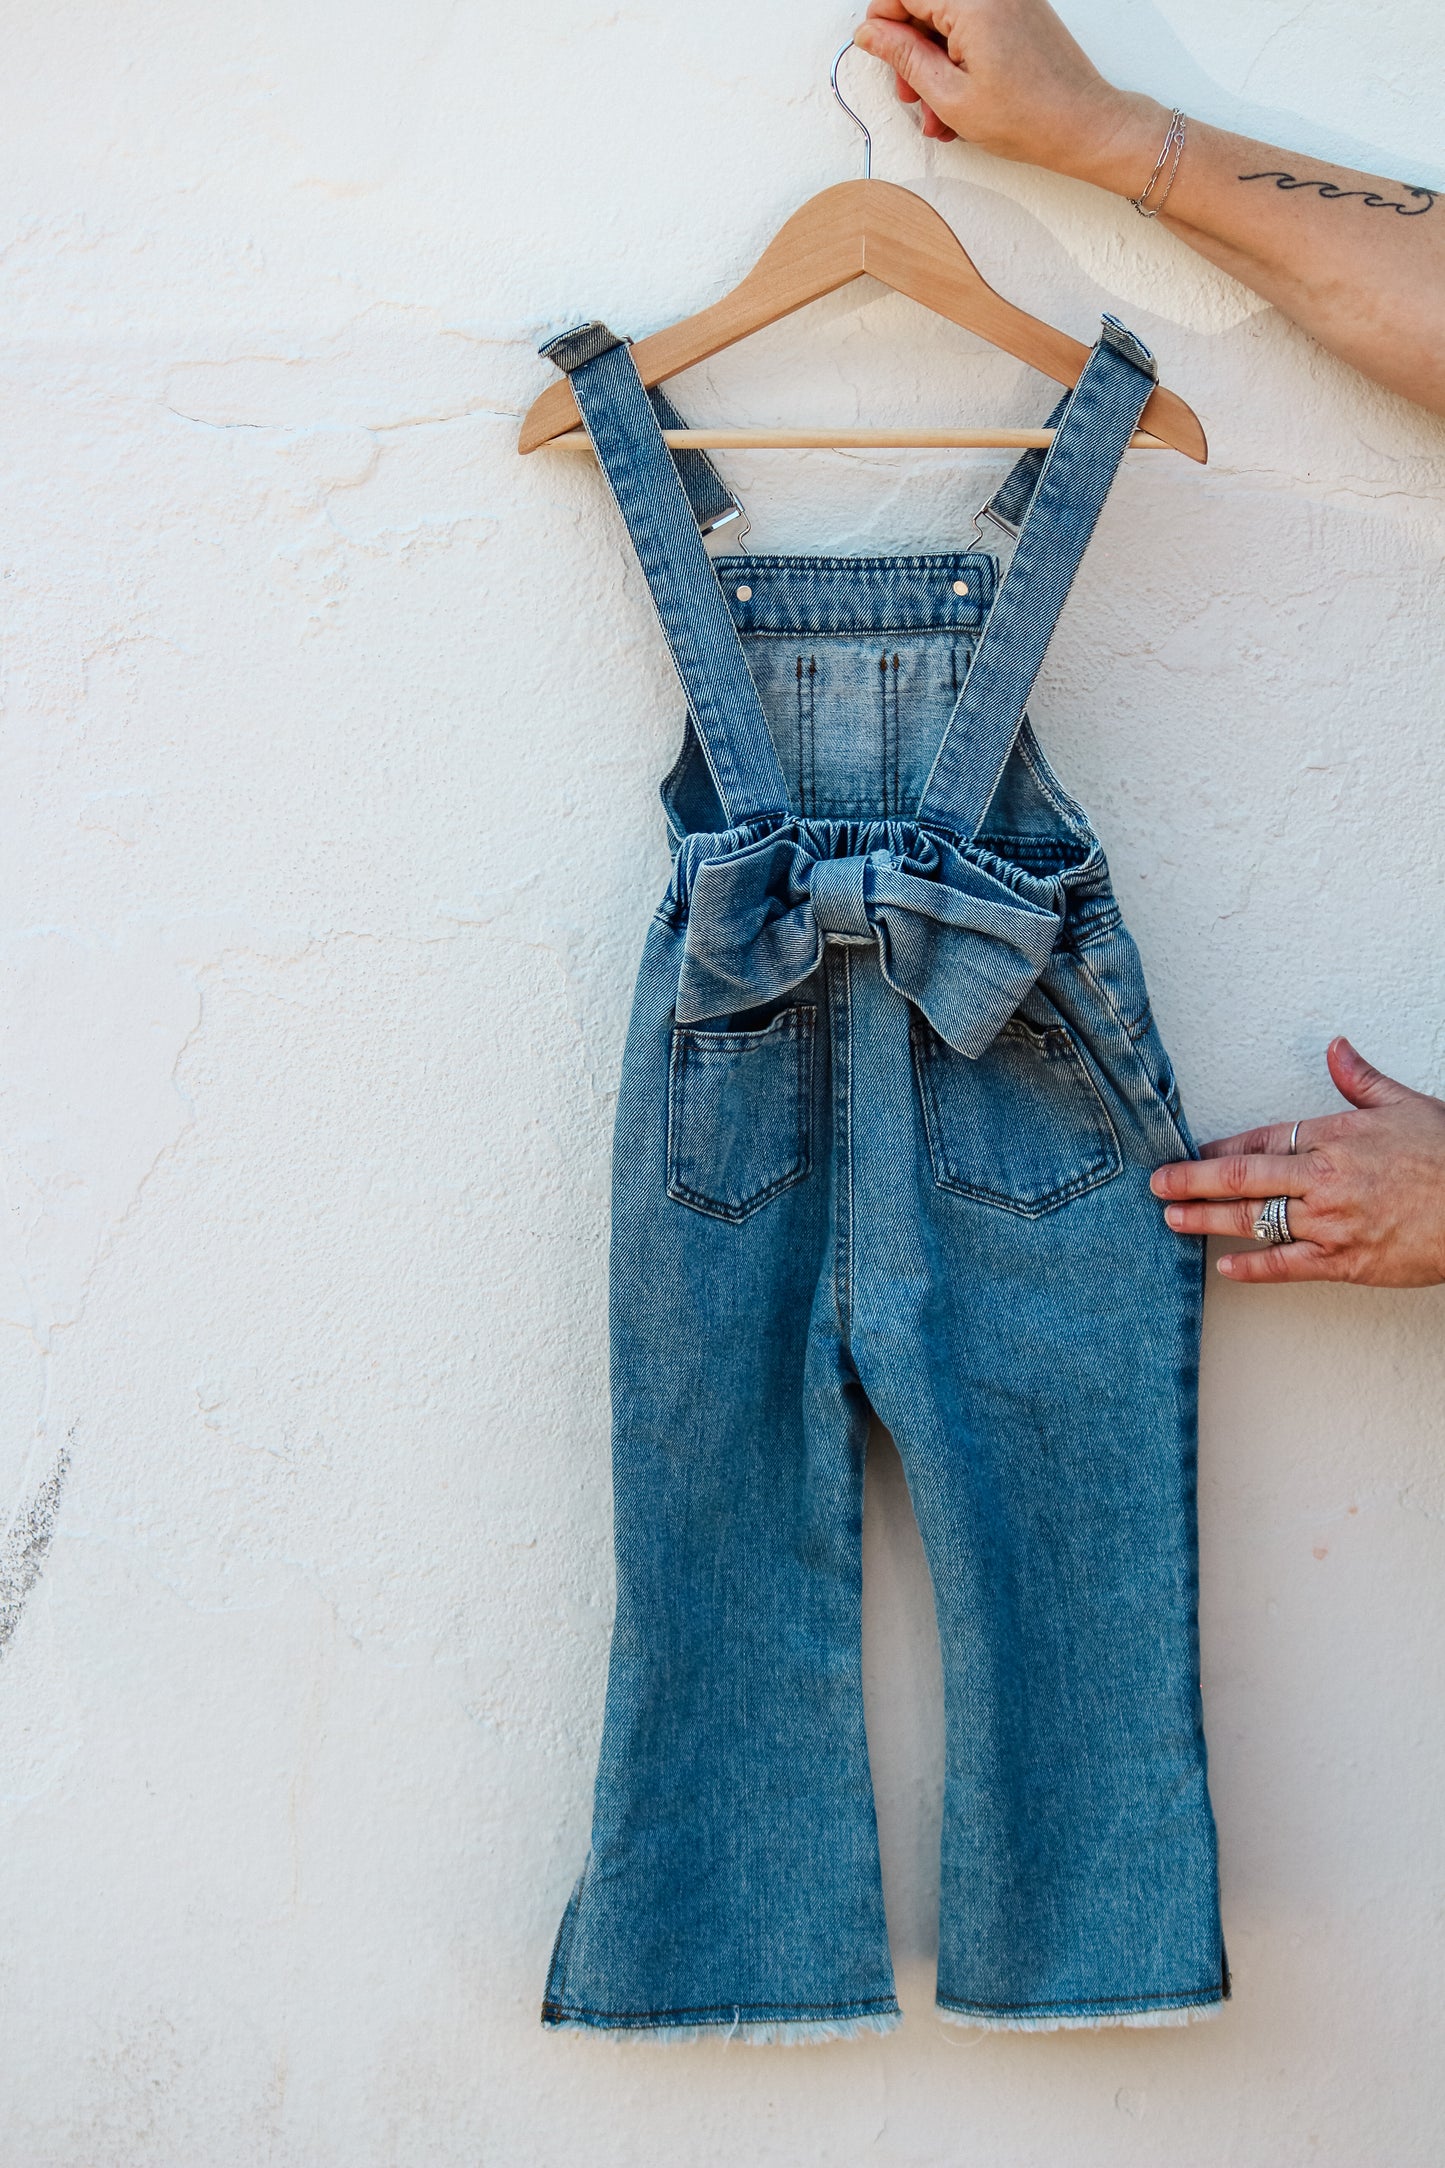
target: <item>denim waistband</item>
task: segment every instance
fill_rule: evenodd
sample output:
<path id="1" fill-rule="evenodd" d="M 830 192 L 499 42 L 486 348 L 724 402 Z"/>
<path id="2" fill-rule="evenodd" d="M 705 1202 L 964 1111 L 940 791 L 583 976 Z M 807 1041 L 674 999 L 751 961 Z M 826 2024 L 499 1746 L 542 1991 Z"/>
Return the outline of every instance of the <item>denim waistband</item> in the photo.
<path id="1" fill-rule="evenodd" d="M 712 560 L 737 630 L 745 636 L 836 636 L 979 629 L 991 608 L 998 581 L 998 561 L 990 554 L 973 551 L 909 556 L 864 557 L 725 555 Z"/>

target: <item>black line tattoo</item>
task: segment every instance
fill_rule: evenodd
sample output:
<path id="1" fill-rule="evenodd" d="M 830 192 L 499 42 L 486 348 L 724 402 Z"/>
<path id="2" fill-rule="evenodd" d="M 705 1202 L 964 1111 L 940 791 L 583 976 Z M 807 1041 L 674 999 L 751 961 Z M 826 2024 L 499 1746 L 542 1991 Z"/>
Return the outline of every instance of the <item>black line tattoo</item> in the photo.
<path id="1" fill-rule="evenodd" d="M 1343 189 L 1330 181 L 1296 177 L 1283 171 L 1264 171 L 1237 176 L 1241 182 L 1272 180 L 1280 191 L 1291 191 L 1303 188 L 1314 188 L 1322 200 L 1334 201 L 1352 198 L 1361 199 L 1365 208 L 1389 208 L 1399 216 L 1412 217 L 1422 215 L 1434 208 L 1439 191 L 1399 183 L 1406 196 L 1416 200 L 1411 204 L 1388 198 L 1368 189 Z"/>

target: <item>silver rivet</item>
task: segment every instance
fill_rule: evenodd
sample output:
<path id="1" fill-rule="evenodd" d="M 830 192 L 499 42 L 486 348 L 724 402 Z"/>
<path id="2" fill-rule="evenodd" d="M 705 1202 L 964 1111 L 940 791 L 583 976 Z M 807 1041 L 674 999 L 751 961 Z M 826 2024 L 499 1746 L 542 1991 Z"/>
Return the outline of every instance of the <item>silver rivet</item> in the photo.
<path id="1" fill-rule="evenodd" d="M 965 596 L 969 593 L 968 583 L 962 580 L 955 580 L 952 584 L 953 591 L 956 595 Z"/>
<path id="2" fill-rule="evenodd" d="M 745 602 L 751 599 L 753 591 L 752 586 L 743 583 L 736 588 L 736 599 Z"/>

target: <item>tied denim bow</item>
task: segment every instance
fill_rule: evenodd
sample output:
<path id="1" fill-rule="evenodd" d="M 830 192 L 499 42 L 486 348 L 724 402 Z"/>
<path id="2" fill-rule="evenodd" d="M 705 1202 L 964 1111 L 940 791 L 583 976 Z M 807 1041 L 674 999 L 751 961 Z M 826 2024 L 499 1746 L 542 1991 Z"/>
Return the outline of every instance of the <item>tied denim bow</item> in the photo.
<path id="1" fill-rule="evenodd" d="M 903 824 L 890 824 L 895 846 L 844 857 L 828 857 L 804 829 L 768 834 L 730 854 L 693 862 L 689 916 L 675 1014 L 683 1024 L 759 1007 L 781 996 L 810 976 L 821 960 L 826 935 L 876 943 L 883 977 L 924 1015 L 945 1043 L 971 1059 L 981 1056 L 1033 987 L 1055 945 L 1062 915 L 1056 892 L 1051 908 L 1027 901 L 940 839 Z"/>

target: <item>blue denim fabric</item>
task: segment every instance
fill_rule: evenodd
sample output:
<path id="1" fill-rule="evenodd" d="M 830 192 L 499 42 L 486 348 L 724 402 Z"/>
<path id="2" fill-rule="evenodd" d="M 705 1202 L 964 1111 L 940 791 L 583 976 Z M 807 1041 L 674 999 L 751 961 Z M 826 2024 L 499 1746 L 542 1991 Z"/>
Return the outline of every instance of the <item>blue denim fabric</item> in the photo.
<path id="1" fill-rule="evenodd" d="M 672 882 L 648 933 L 626 1049 L 615 1141 L 611 1306 L 617 1604 L 590 1852 L 558 1934 L 542 2014 L 546 2025 L 790 2039 L 887 2028 L 897 2020 L 860 1691 L 860 1547 L 865 1439 L 874 1413 L 896 1438 L 930 1564 L 942 1647 L 948 1732 L 937 2002 L 963 2023 L 1016 2027 L 1179 2022 L 1227 1997 L 1198 1681 L 1195 1456 L 1202 1247 L 1168 1233 L 1147 1184 L 1154 1167 L 1194 1149 L 1098 840 L 1046 765 L 1022 709 L 1057 613 L 1153 376 L 1147 353 L 1108 325 L 1047 457 L 1022 462 L 995 503 L 1022 535 L 1007 577 L 980 551 L 884 560 L 738 557 L 710 562 L 624 345 L 590 336 L 564 360 L 659 605 L 692 711 L 664 799 L 677 848 Z"/>

